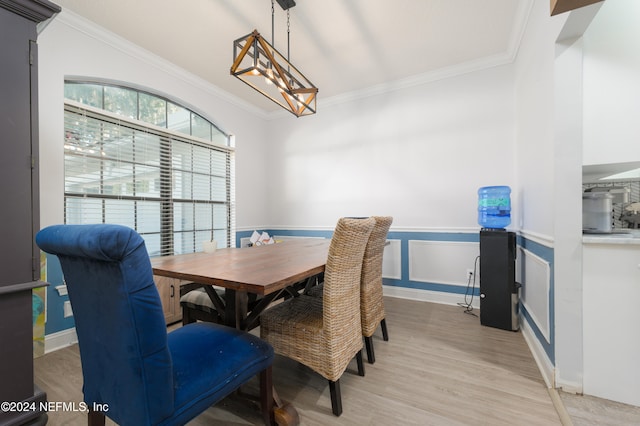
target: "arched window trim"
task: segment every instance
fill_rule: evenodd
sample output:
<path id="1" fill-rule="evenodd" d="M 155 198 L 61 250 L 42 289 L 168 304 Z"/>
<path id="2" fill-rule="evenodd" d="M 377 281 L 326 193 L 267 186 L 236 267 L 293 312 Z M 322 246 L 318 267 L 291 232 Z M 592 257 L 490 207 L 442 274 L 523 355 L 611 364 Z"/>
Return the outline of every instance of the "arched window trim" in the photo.
<path id="1" fill-rule="evenodd" d="M 233 139 L 201 114 L 168 97 L 122 84 L 115 84 L 86 80 L 66 80 L 65 84 L 85 84 L 121 88 L 165 100 L 203 118 L 225 137 L 224 144 L 186 134 L 75 101 L 65 100 L 65 223 L 107 222 L 128 225 L 140 232 L 145 239 L 151 255 L 162 255 L 201 251 L 203 240 L 216 239 L 220 247 L 232 246 L 235 238 L 234 185 L 233 173 L 234 150 L 231 146 Z M 117 170 L 118 177 L 106 177 L 106 169 Z M 89 145 L 101 148 L 90 153 Z M 141 95 L 135 94 L 138 102 Z M 81 138 L 78 132 L 85 132 Z"/>

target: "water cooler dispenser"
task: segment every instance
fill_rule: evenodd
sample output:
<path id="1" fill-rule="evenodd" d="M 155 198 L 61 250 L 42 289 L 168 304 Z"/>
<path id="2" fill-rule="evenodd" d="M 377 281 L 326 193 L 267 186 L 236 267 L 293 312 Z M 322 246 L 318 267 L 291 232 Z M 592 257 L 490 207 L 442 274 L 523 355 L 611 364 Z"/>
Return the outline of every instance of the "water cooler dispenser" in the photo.
<path id="1" fill-rule="evenodd" d="M 517 331 L 519 327 L 518 313 L 519 297 L 519 285 L 515 280 L 516 238 L 515 233 L 506 231 L 505 227 L 510 224 L 510 188 L 506 186 L 482 187 L 478 192 L 479 197 L 478 208 L 478 222 L 483 227 L 480 232 L 480 318 L 481 324 L 506 330 Z"/>

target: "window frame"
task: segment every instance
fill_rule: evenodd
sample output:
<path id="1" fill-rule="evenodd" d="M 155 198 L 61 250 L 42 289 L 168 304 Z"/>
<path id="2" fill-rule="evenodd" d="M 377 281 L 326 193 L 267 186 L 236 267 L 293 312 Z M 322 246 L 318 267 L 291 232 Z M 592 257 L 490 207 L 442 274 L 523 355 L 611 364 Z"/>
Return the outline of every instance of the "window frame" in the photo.
<path id="1" fill-rule="evenodd" d="M 156 232 L 139 232 L 144 237 L 160 234 L 160 246 L 159 255 L 166 255 L 202 251 L 201 242 L 195 239 L 209 231 L 212 239 L 215 233 L 219 247 L 233 247 L 235 239 L 234 170 L 235 150 L 232 146 L 232 137 L 222 131 L 202 114 L 184 106 L 174 100 L 145 91 L 120 85 L 113 85 L 96 82 L 85 82 L 74 80 L 64 83 L 76 85 L 85 83 L 94 86 L 125 88 L 136 92 L 136 100 L 138 107 L 137 117 L 139 115 L 140 93 L 164 100 L 168 108 L 169 103 L 176 105 L 188 111 L 190 130 L 195 117 L 202 122 L 208 122 L 211 126 L 209 133 L 211 141 L 142 121 L 79 102 L 67 99 L 65 90 L 64 114 L 65 118 L 65 162 L 64 217 L 65 223 L 69 223 L 68 210 L 69 200 L 80 198 L 102 200 L 103 207 L 106 200 L 118 200 L 133 201 L 135 216 L 133 228 L 138 232 L 138 213 L 135 209 L 138 202 L 160 202 L 160 229 Z M 97 194 L 67 190 L 68 182 L 67 158 L 87 156 L 70 151 L 66 145 L 68 140 L 67 114 L 76 114 L 106 123 L 150 135 L 159 141 L 158 151 L 169 148 L 168 155 L 159 153 L 160 192 L 158 196 L 122 194 L 104 194 L 102 177 L 96 179 L 101 189 Z M 173 165 L 172 153 L 178 143 L 192 150 L 205 148 L 209 154 L 209 174 L 204 173 L 209 179 L 209 187 L 214 177 L 224 186 L 224 200 L 215 199 L 210 188 L 208 200 L 198 199 L 193 197 L 174 198 L 174 175 L 176 171 Z M 192 230 L 178 231 L 174 229 L 174 210 L 178 205 L 183 206 L 191 205 L 194 213 Z M 197 205 L 206 204 L 211 206 L 211 227 L 206 229 L 197 229 L 198 218 L 196 213 Z M 174 240 L 178 232 L 193 233 L 193 243 L 191 247 L 176 252 L 176 245 Z M 224 158 L 224 176 L 213 174 L 212 162 L 216 160 L 213 153 L 217 153 L 217 160 Z M 215 207 L 225 207 L 224 227 L 217 228 L 214 215 Z M 182 171 L 186 174 L 195 175 L 192 161 L 191 170 Z M 94 155 L 93 161 L 100 163 L 101 159 L 99 155 Z M 224 241 L 220 241 L 220 230 L 224 231 Z M 161 182 L 170 182 L 169 188 Z M 132 174 L 132 187 L 136 184 Z M 217 143 L 224 138 L 225 144 Z M 104 213 L 101 222 L 106 222 Z M 164 125 L 169 122 L 165 118 Z"/>

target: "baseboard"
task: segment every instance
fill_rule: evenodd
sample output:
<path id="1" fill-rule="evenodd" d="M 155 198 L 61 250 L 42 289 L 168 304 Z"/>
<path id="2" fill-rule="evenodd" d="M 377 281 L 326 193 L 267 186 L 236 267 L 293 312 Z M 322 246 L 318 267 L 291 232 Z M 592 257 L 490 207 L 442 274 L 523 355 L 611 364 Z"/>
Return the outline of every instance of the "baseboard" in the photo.
<path id="1" fill-rule="evenodd" d="M 458 294 L 410 288 L 402 287 L 388 286 L 384 285 L 383 288 L 383 294 L 386 296 L 414 300 L 430 302 L 451 305 L 457 305 L 460 303 L 465 303 L 465 296 L 462 294 Z M 475 309 L 479 309 L 479 298 L 475 296 L 471 306 Z"/>
<path id="2" fill-rule="evenodd" d="M 76 331 L 74 326 L 74 328 L 67 329 L 62 331 L 50 334 L 45 336 L 45 354 L 70 346 L 78 342 Z"/>
<path id="3" fill-rule="evenodd" d="M 520 315 L 520 328 L 524 338 L 531 352 L 543 378 L 548 388 L 556 388 L 555 377 L 555 368 L 546 354 L 543 347 L 539 343 L 532 328 L 524 318 Z"/>
<path id="4" fill-rule="evenodd" d="M 452 305 L 456 305 L 459 303 L 464 303 L 464 295 L 398 287 L 384 286 L 384 295 L 386 296 L 437 303 Z M 70 346 L 77 343 L 77 336 L 75 328 L 71 328 L 62 331 L 46 335 L 45 338 L 45 354 Z M 479 302 L 476 297 L 472 305 L 475 309 L 479 309 Z"/>

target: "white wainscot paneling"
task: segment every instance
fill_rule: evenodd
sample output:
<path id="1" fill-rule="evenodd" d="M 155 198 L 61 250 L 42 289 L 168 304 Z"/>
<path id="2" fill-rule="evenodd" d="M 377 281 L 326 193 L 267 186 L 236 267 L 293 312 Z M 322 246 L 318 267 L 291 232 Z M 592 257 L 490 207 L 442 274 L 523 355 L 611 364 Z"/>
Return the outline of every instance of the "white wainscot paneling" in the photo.
<path id="1" fill-rule="evenodd" d="M 473 270 L 475 261 L 479 254 L 479 244 L 474 242 L 425 241 L 419 240 L 409 240 L 409 280 L 422 282 L 458 285 L 467 285 L 467 270 Z"/>
<path id="2" fill-rule="evenodd" d="M 548 343 L 550 343 L 550 314 L 549 310 L 550 282 L 551 273 L 549 263 L 533 253 L 519 246 L 519 255 L 516 264 L 517 269 L 516 274 L 517 279 L 522 285 L 520 296 L 520 302 L 526 309 L 532 319 Z"/>
<path id="3" fill-rule="evenodd" d="M 401 240 L 387 240 L 387 244 L 384 249 L 383 256 L 383 263 L 382 272 L 383 278 L 395 279 L 399 280 L 402 278 L 401 269 Z"/>

